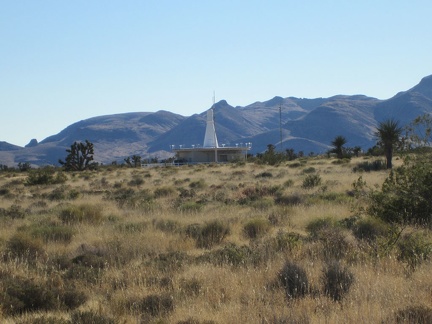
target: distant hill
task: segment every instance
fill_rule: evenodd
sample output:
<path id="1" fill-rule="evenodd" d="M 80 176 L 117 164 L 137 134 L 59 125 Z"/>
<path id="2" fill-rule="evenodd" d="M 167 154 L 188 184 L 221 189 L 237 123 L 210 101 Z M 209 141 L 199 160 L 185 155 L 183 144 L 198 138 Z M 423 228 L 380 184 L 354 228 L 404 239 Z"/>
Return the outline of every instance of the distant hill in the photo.
<path id="1" fill-rule="evenodd" d="M 409 123 L 416 117 L 425 113 L 432 113 L 432 75 L 424 78 L 417 85 L 406 91 L 400 92 L 388 100 L 380 100 L 362 95 L 339 95 L 328 98 L 316 98 L 312 99 L 289 97 L 285 98 L 277 96 L 267 101 L 253 103 L 243 107 L 233 107 L 223 100 L 215 104 L 215 123 L 219 143 L 233 146 L 251 142 L 252 146 L 251 154 L 264 151 L 268 144 L 273 144 L 279 149 L 291 148 L 297 151 L 320 153 L 328 151 L 331 142 L 338 134 L 346 137 L 348 146 L 359 146 L 366 149 L 374 145 L 376 141 L 374 134 L 377 123 L 388 118 L 399 120 L 402 125 Z M 24 148 L 0 141 L 0 164 L 15 165 L 20 162 L 29 162 L 35 165 L 58 164 L 58 159 L 64 159 L 67 150 L 73 142 L 88 140 L 94 143 L 96 160 L 105 164 L 115 161 L 121 162 L 128 156 L 139 155 L 145 158 L 165 158 L 172 155 L 170 149 L 172 145 L 188 147 L 203 145 L 206 122 L 206 112 L 207 108 L 201 113 L 186 117 L 166 111 L 125 113 L 95 117 L 74 123 L 58 133 L 38 142 L 34 139 Z"/>

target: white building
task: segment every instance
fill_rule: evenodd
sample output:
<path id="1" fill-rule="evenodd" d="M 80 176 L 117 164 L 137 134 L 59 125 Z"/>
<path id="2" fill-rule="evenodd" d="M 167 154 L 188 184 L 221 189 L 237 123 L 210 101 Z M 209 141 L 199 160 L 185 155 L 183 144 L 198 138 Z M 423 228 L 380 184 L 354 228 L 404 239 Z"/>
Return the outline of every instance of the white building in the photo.
<path id="1" fill-rule="evenodd" d="M 233 147 L 224 146 L 220 147 L 218 143 L 213 114 L 213 107 L 207 111 L 207 120 L 203 146 L 201 147 L 197 147 L 193 146 L 189 148 L 178 148 L 172 147 L 172 151 L 176 153 L 176 160 L 187 163 L 211 163 L 228 162 L 246 160 L 247 152 L 251 147 L 251 143 L 247 143 Z"/>

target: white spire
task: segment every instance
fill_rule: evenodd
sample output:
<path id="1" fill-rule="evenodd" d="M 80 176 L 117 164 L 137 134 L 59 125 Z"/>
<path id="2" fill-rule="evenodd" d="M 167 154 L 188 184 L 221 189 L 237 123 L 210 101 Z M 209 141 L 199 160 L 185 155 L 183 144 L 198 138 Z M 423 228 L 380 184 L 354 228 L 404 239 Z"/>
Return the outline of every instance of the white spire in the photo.
<path id="1" fill-rule="evenodd" d="M 214 123 L 213 112 L 213 107 L 207 111 L 207 119 L 206 130 L 205 134 L 203 147 L 207 147 L 218 148 L 218 144 L 215 127 Z"/>

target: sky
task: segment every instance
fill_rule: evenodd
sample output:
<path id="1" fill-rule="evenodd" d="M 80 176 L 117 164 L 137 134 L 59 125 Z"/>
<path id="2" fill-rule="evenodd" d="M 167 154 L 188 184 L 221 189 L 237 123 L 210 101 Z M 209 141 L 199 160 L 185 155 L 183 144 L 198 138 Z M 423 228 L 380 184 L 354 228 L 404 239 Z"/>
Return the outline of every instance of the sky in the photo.
<path id="1" fill-rule="evenodd" d="M 201 113 L 212 106 L 214 92 L 216 101 L 224 99 L 232 106 L 243 106 L 259 101 L 265 101 L 277 96 L 307 98 L 328 97 L 339 94 L 351 95 L 361 94 L 382 99 L 387 99 L 416 85 L 424 77 L 432 74 L 432 0 L 367 0 L 357 1 L 335 0 L 193 0 L 0 0 L 0 140 L 24 147 L 33 137 L 39 141 L 59 132 L 71 124 L 91 117 L 128 112 L 150 112 L 165 110 L 185 116 Z"/>

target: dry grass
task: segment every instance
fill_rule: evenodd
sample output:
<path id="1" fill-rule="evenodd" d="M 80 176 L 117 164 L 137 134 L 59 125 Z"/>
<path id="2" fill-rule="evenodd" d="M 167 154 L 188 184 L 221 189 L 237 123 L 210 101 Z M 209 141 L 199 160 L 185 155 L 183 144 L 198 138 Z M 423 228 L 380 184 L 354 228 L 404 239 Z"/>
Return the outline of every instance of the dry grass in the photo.
<path id="1" fill-rule="evenodd" d="M 392 252 L 378 258 L 371 248 L 356 239 L 348 228 L 330 228 L 323 238 L 312 239 L 306 227 L 318 219 L 330 219 L 335 223 L 352 216 L 356 201 L 350 193 L 353 184 L 361 175 L 370 188 L 380 186 L 388 172 L 352 173 L 352 166 L 362 158 L 343 164 L 336 164 L 330 159 L 309 158 L 299 166 L 291 167 L 293 162 L 275 167 L 252 164 L 205 165 L 146 169 L 109 168 L 91 172 L 69 174 L 65 184 L 25 186 L 26 173 L 0 173 L 0 188 L 7 188 L 0 196 L 0 250 L 2 257 L 0 268 L 0 289 L 3 294 L 8 288 L 4 278 L 11 275 L 49 283 L 56 287 L 73 287 L 87 295 L 87 300 L 75 310 L 58 308 L 0 315 L 0 320 L 5 323 L 31 323 L 41 316 L 70 321 L 73 311 L 91 311 L 96 316 L 105 316 L 117 323 L 187 323 L 307 323 L 369 323 L 392 322 L 397 311 L 410 306 L 432 307 L 431 262 L 427 259 L 412 273 Z M 42 244 L 43 253 L 34 260 L 8 256 L 9 241 L 15 234 L 41 224 L 54 224 L 68 228 L 74 233 L 70 242 L 48 241 Z M 322 271 L 330 258 L 336 258 L 353 273 L 353 286 L 339 303 L 324 295 L 322 285 Z M 310 290 L 304 298 L 288 299 L 278 279 L 278 275 L 287 259 L 306 269 Z M 230 229 L 222 241 L 208 248 L 200 248 L 197 242 L 203 226 L 216 219 Z M 98 221 L 62 222 L 61 213 L 69 206 L 88 206 L 82 210 L 98 210 Z M 255 238 L 244 235 L 244 225 L 258 219 L 269 221 L 270 228 Z M 308 190 L 301 187 L 308 174 L 317 174 L 321 179 L 321 184 Z M 14 207 L 23 213 L 23 217 L 12 217 L 14 211 Z M 343 254 L 331 251 L 332 247 L 345 250 Z M 158 299 L 158 306 L 149 303 Z"/>

